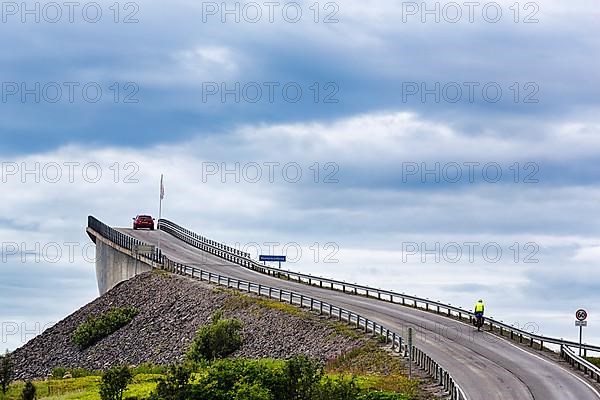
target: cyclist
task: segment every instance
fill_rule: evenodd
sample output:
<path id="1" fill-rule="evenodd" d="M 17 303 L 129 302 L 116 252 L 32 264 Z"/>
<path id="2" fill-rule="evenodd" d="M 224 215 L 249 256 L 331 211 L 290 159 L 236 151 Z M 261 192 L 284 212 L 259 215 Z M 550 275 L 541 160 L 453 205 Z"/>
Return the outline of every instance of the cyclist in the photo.
<path id="1" fill-rule="evenodd" d="M 483 317 L 485 309 L 485 306 L 482 299 L 479 299 L 475 305 L 474 310 L 475 315 L 476 319 L 476 325 L 478 329 L 478 331 L 480 331 L 484 321 L 484 317 Z"/>

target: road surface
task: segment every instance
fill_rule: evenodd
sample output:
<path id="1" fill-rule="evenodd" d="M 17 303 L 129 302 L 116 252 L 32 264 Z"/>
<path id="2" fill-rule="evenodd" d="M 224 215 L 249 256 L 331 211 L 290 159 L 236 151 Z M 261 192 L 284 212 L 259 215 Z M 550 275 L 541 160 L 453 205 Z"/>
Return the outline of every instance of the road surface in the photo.
<path id="1" fill-rule="evenodd" d="M 415 344 L 427 353 L 449 372 L 466 393 L 469 400 L 600 400 L 600 393 L 583 378 L 539 352 L 534 351 L 485 332 L 477 332 L 471 325 L 420 310 L 376 300 L 342 293 L 276 278 L 247 269 L 202 251 L 164 232 L 156 231 L 144 231 L 121 228 L 119 231 L 148 243 L 157 245 L 160 234 L 163 254 L 175 261 L 227 276 L 302 293 L 338 306 L 343 307 L 384 325 L 406 337 L 406 330 L 410 325 L 416 329 Z"/>

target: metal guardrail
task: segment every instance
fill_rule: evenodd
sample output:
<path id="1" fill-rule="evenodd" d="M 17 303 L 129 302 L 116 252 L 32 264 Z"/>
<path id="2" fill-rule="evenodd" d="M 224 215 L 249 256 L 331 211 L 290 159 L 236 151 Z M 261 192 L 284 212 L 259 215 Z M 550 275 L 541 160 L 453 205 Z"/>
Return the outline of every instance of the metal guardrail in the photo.
<path id="1" fill-rule="evenodd" d="M 173 229 L 179 232 L 183 233 L 189 237 L 194 239 L 197 243 L 201 243 L 207 246 L 223 253 L 223 254 L 228 253 L 239 257 L 250 258 L 250 254 L 234 248 L 213 240 L 211 240 L 194 232 L 180 226 L 166 219 L 160 219 L 158 222 L 158 229 L 161 230 L 166 231 L 169 229 Z"/>
<path id="2" fill-rule="evenodd" d="M 568 346 L 561 345 L 560 353 L 561 357 L 569 363 L 572 367 L 584 372 L 587 376 L 588 375 L 597 382 L 600 383 L 600 368 L 579 355 Z"/>
<path id="3" fill-rule="evenodd" d="M 429 311 L 452 318 L 467 319 L 471 322 L 475 315 L 472 311 L 440 302 L 388 290 L 384 290 L 327 278 L 319 277 L 308 274 L 275 268 L 260 264 L 248 257 L 236 256 L 230 253 L 226 259 L 244 267 L 266 274 L 332 290 L 336 290 L 351 294 L 360 295 Z M 543 349 L 545 344 L 551 343 L 560 346 L 580 346 L 577 342 L 545 336 L 526 331 L 500 321 L 486 317 L 485 322 L 485 327 L 488 331 L 497 333 L 506 338 L 526 344 L 533 348 Z M 191 232 L 168 220 L 169 224 L 161 225 L 161 229 L 183 241 L 196 247 L 186 232 Z M 589 344 L 582 344 L 586 356 L 588 351 L 600 352 L 600 346 Z M 201 249 L 217 256 L 220 254 L 212 253 L 208 250 Z"/>
<path id="4" fill-rule="evenodd" d="M 300 293 L 260 284 L 214 273 L 195 267 L 176 262 L 161 254 L 157 248 L 156 253 L 144 257 L 159 262 L 165 270 L 204 281 L 255 294 L 291 304 L 327 315 L 332 318 L 336 318 L 364 331 L 365 334 L 378 335 L 385 338 L 385 342 L 391 345 L 391 350 L 406 357 L 409 351 L 412 351 L 412 360 L 432 377 L 442 387 L 451 400 L 467 400 L 465 393 L 448 372 L 422 350 L 413 345 L 410 350 L 401 335 L 378 323 L 352 311 Z M 88 219 L 88 227 L 105 238 L 131 251 L 134 244 L 147 244 L 120 232 L 104 224 L 90 215 Z M 230 254 L 224 255 L 231 261 L 238 258 L 244 258 L 248 262 L 248 258 L 226 252 L 222 247 L 214 246 L 194 237 L 198 246 L 205 246 L 211 254 L 219 255 L 224 252 Z M 170 230 L 165 228 L 171 224 L 161 224 L 161 230 Z"/>
<path id="5" fill-rule="evenodd" d="M 88 216 L 88 227 L 110 241 L 128 250 L 133 251 L 133 246 L 138 245 L 149 245 L 146 243 L 127 235 L 112 228 L 103 223 L 92 216 Z M 158 263 L 162 263 L 164 258 L 159 248 L 154 253 L 146 254 L 139 254 L 139 256 Z"/>

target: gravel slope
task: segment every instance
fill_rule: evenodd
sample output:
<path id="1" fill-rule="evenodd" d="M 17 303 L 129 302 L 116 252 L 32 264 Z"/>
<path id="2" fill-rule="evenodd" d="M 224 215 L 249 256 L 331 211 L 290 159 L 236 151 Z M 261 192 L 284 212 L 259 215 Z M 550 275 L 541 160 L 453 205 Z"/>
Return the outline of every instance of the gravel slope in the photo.
<path id="1" fill-rule="evenodd" d="M 268 305 L 252 297 L 218 289 L 213 286 L 185 277 L 152 271 L 135 277 L 119 285 L 56 324 L 15 351 L 12 355 L 18 379 L 32 379 L 45 377 L 56 367 L 98 369 L 105 369 L 119 364 L 138 365 L 147 361 L 157 364 L 169 364 L 181 361 L 199 326 L 208 323 L 213 312 L 222 308 L 226 317 L 235 317 L 243 322 L 244 345 L 233 355 L 239 357 L 262 358 L 285 358 L 299 354 L 305 354 L 325 361 L 333 359 L 351 349 L 362 345 L 363 340 L 339 333 L 331 322 L 307 312 L 282 309 Z M 88 315 L 95 315 L 108 311 L 111 307 L 134 306 L 140 311 L 132 322 L 90 348 L 80 351 L 71 341 L 71 334 Z"/>

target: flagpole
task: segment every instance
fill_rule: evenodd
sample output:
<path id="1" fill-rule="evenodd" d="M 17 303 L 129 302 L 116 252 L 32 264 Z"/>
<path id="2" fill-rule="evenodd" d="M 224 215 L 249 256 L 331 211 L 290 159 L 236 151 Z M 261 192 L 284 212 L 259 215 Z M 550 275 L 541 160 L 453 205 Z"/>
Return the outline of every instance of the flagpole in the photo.
<path id="1" fill-rule="evenodd" d="M 161 239 L 160 228 L 160 221 L 162 217 L 162 201 L 164 196 L 163 175 L 162 173 L 161 175 L 160 185 L 159 198 L 159 217 L 157 225 L 158 241 L 158 254 L 160 254 Z"/>

